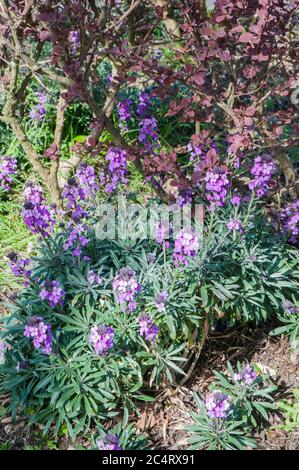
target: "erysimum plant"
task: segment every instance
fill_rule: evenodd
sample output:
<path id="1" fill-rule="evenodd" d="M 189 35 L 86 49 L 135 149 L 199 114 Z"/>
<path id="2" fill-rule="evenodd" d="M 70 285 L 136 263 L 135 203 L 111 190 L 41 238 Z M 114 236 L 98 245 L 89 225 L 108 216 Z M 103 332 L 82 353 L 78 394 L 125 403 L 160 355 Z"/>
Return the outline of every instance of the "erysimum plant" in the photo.
<path id="1" fill-rule="evenodd" d="M 153 391 L 168 382 L 188 379 L 209 329 L 220 316 L 232 324 L 237 321 L 262 321 L 274 311 L 281 311 L 286 300 L 290 299 L 296 288 L 296 258 L 292 258 L 293 253 L 265 222 L 252 199 L 249 206 L 229 204 L 207 213 L 203 227 L 181 229 L 174 239 L 164 240 L 157 233 L 157 240 L 118 240 L 100 239 L 93 227 L 97 215 L 91 211 L 88 219 L 86 203 L 94 187 L 94 173 L 84 166 L 79 175 L 83 181 L 78 189 L 72 180 L 68 185 L 73 188 L 66 196 L 72 212 L 71 222 L 66 225 L 57 223 L 55 208 L 48 206 L 40 190 L 31 185 L 26 187 L 23 216 L 29 228 L 40 237 L 39 255 L 31 260 L 20 259 L 17 254 L 10 254 L 10 266 L 17 276 L 24 279 L 25 289 L 15 298 L 11 317 L 5 320 L 3 338 L 6 345 L 5 362 L 1 370 L 3 379 L 0 390 L 11 393 L 11 400 L 8 410 L 14 418 L 20 412 L 30 414 L 30 423 L 43 422 L 45 434 L 53 424 L 56 433 L 63 425 L 67 425 L 71 437 L 95 424 L 101 425 L 121 412 L 125 425 L 131 413 L 138 410 L 138 400 L 153 400 Z M 78 205 L 78 194 L 83 204 Z"/>
<path id="2" fill-rule="evenodd" d="M 254 365 L 238 363 L 236 373 L 232 368 L 231 364 L 227 362 L 228 377 L 222 373 L 214 372 L 216 381 L 211 385 L 211 390 L 206 396 L 204 402 L 194 393 L 194 400 L 198 409 L 197 413 L 190 412 L 191 423 L 184 427 L 191 435 L 188 440 L 191 445 L 189 449 L 228 450 L 241 450 L 258 447 L 256 441 L 250 437 L 253 428 L 257 426 L 256 418 L 260 416 L 268 421 L 267 409 L 275 409 L 272 396 L 277 387 L 269 382 L 268 376 L 260 375 Z"/>

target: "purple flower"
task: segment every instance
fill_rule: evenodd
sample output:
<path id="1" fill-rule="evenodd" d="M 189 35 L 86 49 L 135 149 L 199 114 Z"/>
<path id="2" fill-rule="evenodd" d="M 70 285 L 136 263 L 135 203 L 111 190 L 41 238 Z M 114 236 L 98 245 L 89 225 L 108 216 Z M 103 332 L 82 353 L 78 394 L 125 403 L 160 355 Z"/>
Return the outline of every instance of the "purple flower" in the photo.
<path id="1" fill-rule="evenodd" d="M 191 189 L 187 189 L 189 190 L 182 191 L 178 197 L 176 201 L 179 207 L 182 207 L 187 204 L 191 204 L 192 202 L 193 191 Z"/>
<path id="2" fill-rule="evenodd" d="M 142 117 L 146 116 L 148 112 L 151 105 L 151 96 L 146 92 L 142 92 L 139 97 L 139 102 L 137 108 L 137 113 L 138 117 Z"/>
<path id="3" fill-rule="evenodd" d="M 63 289 L 58 281 L 52 280 L 54 281 L 45 281 L 42 286 L 42 288 L 39 294 L 39 297 L 43 300 L 47 300 L 52 308 L 53 308 L 58 305 L 64 306 L 64 301 L 65 293 Z"/>
<path id="4" fill-rule="evenodd" d="M 94 196 L 97 191 L 98 191 L 99 187 L 97 182 L 97 178 L 94 167 L 83 162 L 79 165 L 77 170 L 76 175 L 78 182 L 79 188 L 83 190 L 84 200 L 91 196 Z"/>
<path id="5" fill-rule="evenodd" d="M 103 439 L 99 439 L 95 442 L 99 450 L 122 450 L 122 449 L 119 444 L 119 437 L 115 434 L 107 433 Z"/>
<path id="6" fill-rule="evenodd" d="M 283 226 L 284 232 L 288 233 L 290 236 L 288 240 L 290 244 L 296 244 L 299 240 L 299 236 L 298 238 L 299 232 L 299 200 L 296 200 L 288 205 L 282 210 L 281 215 L 281 222 Z"/>
<path id="7" fill-rule="evenodd" d="M 213 169 L 208 171 L 205 177 L 207 194 L 207 199 L 211 202 L 212 207 L 219 206 L 219 207 L 223 206 L 228 190 L 230 183 L 228 178 L 227 171 L 220 167 L 216 167 Z"/>
<path id="8" fill-rule="evenodd" d="M 31 262 L 27 259 L 18 259 L 18 257 L 16 253 L 12 252 L 7 255 L 9 259 L 9 265 L 11 269 L 11 270 L 15 277 L 25 277 L 24 285 L 26 288 L 29 284 L 28 280 L 31 276 L 31 271 L 27 269 L 27 268 L 30 263 Z"/>
<path id="9" fill-rule="evenodd" d="M 229 396 L 220 391 L 216 390 L 215 390 L 206 397 L 205 404 L 207 411 L 208 416 L 212 418 L 226 418 L 228 414 L 228 411 L 230 407 Z"/>
<path id="10" fill-rule="evenodd" d="M 25 201 L 24 206 L 22 210 L 22 215 L 24 222 L 28 228 L 33 233 L 37 233 L 45 237 L 49 236 L 49 234 L 53 232 L 53 228 L 55 223 L 54 218 L 54 210 L 49 208 L 42 194 L 42 190 L 39 186 L 29 183 L 23 193 L 23 196 Z"/>
<path id="11" fill-rule="evenodd" d="M 50 354 L 52 351 L 52 342 L 53 338 L 51 330 L 51 325 L 44 323 L 42 317 L 31 317 L 28 322 L 28 323 L 25 327 L 24 336 L 33 339 L 33 345 L 36 349 L 40 349 L 40 347 L 45 354 Z"/>
<path id="12" fill-rule="evenodd" d="M 168 297 L 168 293 L 165 291 L 161 291 L 155 298 L 155 305 L 158 311 L 161 312 L 165 311 L 165 303 Z"/>
<path id="13" fill-rule="evenodd" d="M 141 336 L 145 336 L 146 340 L 153 341 L 155 341 L 156 337 L 157 336 L 159 332 L 159 328 L 157 325 L 153 324 L 153 321 L 149 315 L 145 314 L 144 313 L 141 317 L 137 318 L 137 321 L 139 325 L 140 329 L 139 333 Z"/>
<path id="14" fill-rule="evenodd" d="M 95 354 L 105 356 L 107 355 L 107 351 L 113 347 L 113 339 L 115 335 L 114 329 L 110 326 L 102 325 L 98 326 L 94 325 L 90 330 L 89 341 L 90 345 L 93 347 Z"/>
<path id="15" fill-rule="evenodd" d="M 293 303 L 287 300 L 283 302 L 283 308 L 286 313 L 289 314 L 299 313 L 299 307 L 296 307 Z"/>
<path id="16" fill-rule="evenodd" d="M 193 229 L 182 229 L 178 234 L 175 243 L 173 258 L 177 261 L 184 264 L 188 264 L 186 257 L 190 256 L 194 257 L 199 249 L 199 240 L 196 234 Z"/>
<path id="17" fill-rule="evenodd" d="M 102 284 L 103 280 L 100 275 L 96 274 L 94 271 L 90 270 L 89 271 L 87 277 L 88 282 L 91 286 L 94 285 L 98 285 Z"/>
<path id="18" fill-rule="evenodd" d="M 64 250 L 71 249 L 72 251 L 72 255 L 76 257 L 80 256 L 82 254 L 82 250 L 89 242 L 87 235 L 87 227 L 85 224 L 81 224 L 73 225 L 71 222 L 68 227 L 70 231 L 69 232 L 66 240 L 63 246 Z"/>
<path id="19" fill-rule="evenodd" d="M 122 129 L 127 129 L 127 121 L 131 119 L 132 115 L 131 111 L 132 101 L 131 99 L 124 99 L 126 100 L 120 102 L 117 104 L 118 114 L 120 122 L 120 125 Z"/>
<path id="20" fill-rule="evenodd" d="M 251 174 L 255 177 L 249 182 L 248 186 L 250 190 L 255 190 L 258 197 L 264 196 L 268 189 L 270 180 L 275 172 L 276 166 L 274 161 L 271 156 L 272 155 L 264 154 L 255 158 L 253 167 L 251 169 Z"/>
<path id="21" fill-rule="evenodd" d="M 200 160 L 205 160 L 206 157 L 209 150 L 213 150 L 217 151 L 218 150 L 216 144 L 213 142 L 209 144 L 199 143 L 194 140 L 196 139 L 192 139 L 189 143 L 187 147 L 188 152 L 190 153 L 190 161 L 198 161 L 198 157 L 200 157 Z"/>
<path id="22" fill-rule="evenodd" d="M 74 55 L 77 54 L 78 51 L 80 47 L 80 32 L 78 31 L 70 31 L 68 37 L 68 41 L 70 45 L 70 49 L 72 54 Z"/>
<path id="23" fill-rule="evenodd" d="M 135 272 L 129 267 L 124 267 L 118 272 L 113 281 L 113 289 L 116 295 L 118 302 L 128 308 L 129 311 L 132 311 L 136 308 L 135 295 L 141 291 L 141 287 L 136 278 Z"/>
<path id="24" fill-rule="evenodd" d="M 254 370 L 250 365 L 246 365 L 239 373 L 235 373 L 234 376 L 234 380 L 244 386 L 247 385 L 251 385 L 255 380 L 257 376 L 256 372 Z"/>
<path id="25" fill-rule="evenodd" d="M 13 181 L 11 176 L 17 173 L 17 161 L 14 157 L 4 156 L 0 158 L 0 188 L 4 189 L 5 190 L 9 190 L 11 182 Z"/>
<path id="26" fill-rule="evenodd" d="M 231 201 L 231 204 L 236 206 L 240 205 L 241 201 L 242 201 L 242 197 L 240 195 L 236 194 L 234 194 L 231 198 L 230 203 Z"/>
<path id="27" fill-rule="evenodd" d="M 36 92 L 36 97 L 39 101 L 37 105 L 30 110 L 29 115 L 31 119 L 37 121 L 42 122 L 47 111 L 46 109 L 47 99 L 46 95 L 45 94 L 41 92 Z"/>
<path id="28" fill-rule="evenodd" d="M 108 151 L 106 157 L 106 161 L 109 163 L 101 174 L 100 177 L 101 181 L 105 186 L 105 191 L 108 193 L 112 193 L 117 189 L 120 184 L 127 184 L 127 155 L 126 151 L 118 147 L 111 147 Z"/>
<path id="29" fill-rule="evenodd" d="M 238 231 L 242 232 L 243 230 L 243 226 L 240 220 L 236 219 L 232 219 L 227 223 L 227 227 L 229 230 Z"/>
<path id="30" fill-rule="evenodd" d="M 149 118 L 144 118 L 144 119 L 140 121 L 140 130 L 138 139 L 140 143 L 141 143 L 145 146 L 146 150 L 150 151 L 155 146 L 158 139 L 157 128 L 157 120 L 153 117 Z"/>

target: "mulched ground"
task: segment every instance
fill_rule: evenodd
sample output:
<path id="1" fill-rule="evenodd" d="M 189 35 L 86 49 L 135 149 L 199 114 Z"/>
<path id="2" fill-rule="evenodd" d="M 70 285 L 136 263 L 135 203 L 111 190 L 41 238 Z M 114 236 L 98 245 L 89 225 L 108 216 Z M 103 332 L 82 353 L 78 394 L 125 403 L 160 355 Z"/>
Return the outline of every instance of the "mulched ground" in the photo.
<path id="1" fill-rule="evenodd" d="M 194 391 L 203 396 L 207 392 L 209 384 L 213 381 L 213 371 L 226 371 L 226 361 L 233 363 L 246 360 L 255 362 L 272 376 L 274 381 L 279 386 L 276 399 L 286 399 L 290 397 L 292 388 L 299 388 L 299 364 L 298 359 L 290 356 L 288 339 L 283 337 L 270 337 L 269 332 L 276 326 L 270 322 L 260 328 L 239 327 L 220 333 L 212 333 L 207 340 L 198 362 L 190 378 L 184 385 L 168 388 L 158 395 L 155 404 L 143 404 L 142 412 L 136 420 L 137 428 L 148 433 L 150 440 L 150 448 L 161 449 L 185 449 L 187 436 L 182 429 L 183 424 L 188 420 L 189 410 L 194 408 L 192 393 Z M 12 426 L 9 417 L 0 422 L 0 449 L 7 447 L 12 449 L 33 448 L 49 448 L 49 442 L 47 445 L 40 437 L 41 431 L 37 428 L 28 432 L 23 420 Z M 272 450 L 279 449 L 299 449 L 299 430 L 289 433 L 276 428 L 283 422 L 280 414 L 276 413 L 271 416 L 271 420 L 267 429 L 263 429 L 254 436 L 259 444 L 260 448 Z M 74 448 L 74 444 L 69 445 L 64 438 L 54 444 L 59 448 Z M 80 445 L 88 443 L 80 440 Z M 5 400 L 0 404 L 5 405 Z"/>

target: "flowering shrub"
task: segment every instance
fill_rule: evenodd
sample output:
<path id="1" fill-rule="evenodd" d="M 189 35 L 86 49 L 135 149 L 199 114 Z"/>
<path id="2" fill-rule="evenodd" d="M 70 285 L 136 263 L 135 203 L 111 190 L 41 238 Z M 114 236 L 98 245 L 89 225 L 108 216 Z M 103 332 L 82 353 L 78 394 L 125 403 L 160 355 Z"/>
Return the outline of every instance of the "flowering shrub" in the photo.
<path id="1" fill-rule="evenodd" d="M 276 386 L 272 385 L 267 377 L 260 374 L 255 370 L 255 366 L 237 364 L 237 372 L 233 371 L 232 366 L 228 363 L 228 376 L 215 372 L 216 382 L 212 384 L 212 390 L 203 402 L 195 393 L 194 397 L 199 413 L 190 412 L 193 423 L 185 426 L 185 430 L 191 433 L 190 442 L 190 449 L 231 450 L 257 447 L 255 440 L 249 437 L 252 427 L 256 427 L 258 417 L 268 421 L 267 409 L 274 409 L 272 394 L 276 390 Z"/>
<path id="2" fill-rule="evenodd" d="M 152 400 L 143 390 L 153 387 L 159 388 L 167 380 L 171 382 L 188 372 L 188 364 L 194 353 L 193 347 L 205 340 L 205 322 L 213 328 L 218 318 L 222 318 L 232 325 L 237 321 L 259 322 L 266 319 L 273 311 L 283 313 L 285 303 L 291 300 L 297 286 L 292 264 L 296 262 L 293 249 L 284 244 L 251 204 L 228 205 L 208 214 L 203 231 L 188 229 L 180 232 L 175 240 L 162 243 L 152 240 L 100 240 L 92 228 L 86 226 L 86 241 L 80 247 L 80 253 L 74 256 L 73 247 L 68 244 L 70 230 L 77 229 L 76 223 L 69 228 L 57 225 L 53 235 L 42 226 L 39 233 L 43 233 L 38 256 L 30 261 L 30 278 L 27 272 L 27 262 L 21 270 L 29 284 L 19 295 L 11 317 L 4 325 L 4 339 L 8 346 L 2 371 L 4 377 L 1 389 L 13 393 L 9 411 L 14 415 L 21 410 L 25 413 L 31 410 L 31 422 L 41 421 L 45 424 L 44 433 L 54 422 L 56 433 L 65 422 L 72 436 L 89 427 L 91 422 L 101 423 L 123 410 L 125 423 L 130 413 L 136 409 L 136 400 Z M 222 381 L 208 401 L 208 416 L 223 416 L 230 411 L 230 402 L 223 394 L 238 398 L 245 407 L 249 391 L 254 395 L 255 391 L 249 383 L 253 375 L 247 369 L 240 371 L 233 390 L 227 390 Z M 44 203 L 40 193 L 29 186 L 26 191 L 37 204 Z M 244 231 L 232 230 L 227 224 L 234 217 L 240 220 Z M 90 213 L 90 227 L 94 216 Z"/>

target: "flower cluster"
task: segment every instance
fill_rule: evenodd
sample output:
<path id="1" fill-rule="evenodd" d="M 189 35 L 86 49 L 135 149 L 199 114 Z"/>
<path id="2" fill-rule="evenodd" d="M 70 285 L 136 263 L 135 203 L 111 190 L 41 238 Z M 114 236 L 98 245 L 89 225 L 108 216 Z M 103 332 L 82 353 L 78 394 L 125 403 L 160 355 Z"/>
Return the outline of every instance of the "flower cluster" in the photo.
<path id="1" fill-rule="evenodd" d="M 93 347 L 95 354 L 105 356 L 107 355 L 107 351 L 113 347 L 113 339 L 115 335 L 114 329 L 110 326 L 102 325 L 98 326 L 94 325 L 90 330 L 89 339 L 89 344 Z"/>
<path id="2" fill-rule="evenodd" d="M 151 96 L 146 92 L 142 92 L 139 97 L 139 101 L 137 107 L 137 113 L 138 117 L 143 117 L 147 115 L 150 107 L 151 105 Z"/>
<path id="3" fill-rule="evenodd" d="M 145 314 L 142 315 L 142 316 L 137 319 L 138 325 L 139 323 L 140 330 L 139 332 L 141 336 L 145 336 L 146 340 L 153 341 L 155 340 L 157 335 L 159 332 L 159 328 L 157 325 L 153 324 L 153 321 L 149 315 Z"/>
<path id="4" fill-rule="evenodd" d="M 91 270 L 88 271 L 87 279 L 90 286 L 94 285 L 98 285 L 102 284 L 103 280 L 102 277 L 93 271 Z"/>
<path id="5" fill-rule="evenodd" d="M 207 411 L 208 416 L 212 417 L 213 418 L 225 418 L 227 417 L 230 406 L 229 396 L 218 390 L 215 390 L 206 397 L 205 404 Z"/>
<path id="6" fill-rule="evenodd" d="M 243 230 L 243 226 L 240 220 L 236 219 L 232 219 L 227 223 L 227 227 L 229 230 L 238 231 L 242 232 Z"/>
<path id="7" fill-rule="evenodd" d="M 231 204 L 235 206 L 239 206 L 242 200 L 242 198 L 239 194 L 235 193 L 234 193 L 231 198 L 230 201 Z"/>
<path id="8" fill-rule="evenodd" d="M 115 293 L 119 303 L 123 305 L 127 305 L 129 311 L 133 311 L 136 308 L 135 295 L 141 291 L 141 287 L 137 280 L 136 281 L 135 273 L 132 269 L 128 267 L 124 267 L 118 272 L 113 281 L 113 289 Z"/>
<path id="9" fill-rule="evenodd" d="M 64 198 L 66 202 L 66 208 L 71 209 L 75 209 L 82 200 L 85 200 L 85 194 L 83 189 L 78 186 L 75 178 L 70 178 L 67 183 L 64 187 L 62 193 L 63 200 Z"/>
<path id="10" fill-rule="evenodd" d="M 42 286 L 42 289 L 40 290 L 39 297 L 43 300 L 47 300 L 52 308 L 53 308 L 58 305 L 64 306 L 64 301 L 65 293 L 59 282 L 55 280 L 52 281 L 45 281 Z"/>
<path id="11" fill-rule="evenodd" d="M 205 177 L 206 186 L 207 194 L 207 199 L 211 202 L 212 207 L 217 206 L 222 207 L 224 203 L 228 190 L 230 183 L 228 177 L 227 171 L 223 168 L 219 167 L 215 167 L 215 168 L 208 171 Z"/>
<path id="12" fill-rule="evenodd" d="M 83 198 L 86 199 L 91 196 L 95 195 L 99 188 L 97 181 L 97 176 L 94 167 L 83 162 L 78 166 L 76 174 L 77 179 L 79 187 L 83 192 Z"/>
<path id="13" fill-rule="evenodd" d="M 27 269 L 29 264 L 30 264 L 30 260 L 26 259 L 19 259 L 16 253 L 12 252 L 7 255 L 7 256 L 9 260 L 9 266 L 11 270 L 15 277 L 25 277 L 24 287 L 25 286 L 26 288 L 29 284 L 29 279 L 31 276 L 31 270 Z"/>
<path id="14" fill-rule="evenodd" d="M 291 302 L 287 300 L 283 302 L 283 307 L 284 311 L 288 314 L 298 314 L 299 312 L 299 307 L 297 307 Z"/>
<path id="15" fill-rule="evenodd" d="M 132 115 L 131 108 L 132 104 L 132 100 L 128 98 L 118 103 L 117 107 L 118 111 L 118 114 L 120 122 L 120 127 L 125 130 L 127 129 L 127 121 L 131 119 Z"/>
<path id="16" fill-rule="evenodd" d="M 239 372 L 234 374 L 234 380 L 244 386 L 247 385 L 251 385 L 255 380 L 257 376 L 257 375 L 253 368 L 248 364 Z"/>
<path id="17" fill-rule="evenodd" d="M 297 200 L 290 204 L 283 209 L 281 213 L 281 221 L 285 232 L 291 235 L 288 240 L 290 244 L 294 244 L 298 243 L 299 239 L 299 200 Z"/>
<path id="18" fill-rule="evenodd" d="M 71 223 L 69 226 L 69 232 L 66 240 L 63 246 L 65 250 L 72 249 L 72 256 L 78 257 L 82 254 L 82 250 L 89 242 L 87 235 L 87 226 L 84 224 L 75 224 L 75 225 Z"/>
<path id="19" fill-rule="evenodd" d="M 119 438 L 116 434 L 107 433 L 103 439 L 99 439 L 95 442 L 99 450 L 122 450 L 122 447 L 120 447 L 119 442 Z"/>
<path id="20" fill-rule="evenodd" d="M 127 184 L 127 155 L 126 151 L 118 147 L 111 147 L 107 153 L 106 157 L 106 161 L 110 163 L 108 165 L 100 175 L 101 182 L 105 185 L 105 190 L 107 193 L 111 193 L 115 191 L 119 184 Z"/>
<path id="21" fill-rule="evenodd" d="M 166 291 L 162 291 L 156 296 L 154 301 L 155 303 L 155 305 L 158 311 L 161 312 L 165 311 L 165 303 L 168 297 L 168 293 Z"/>
<path id="22" fill-rule="evenodd" d="M 190 189 L 188 189 L 181 192 L 180 193 L 176 201 L 179 207 L 183 207 L 184 205 L 191 204 L 192 202 L 193 191 Z"/>
<path id="23" fill-rule="evenodd" d="M 68 37 L 68 41 L 70 45 L 70 49 L 72 54 L 74 55 L 77 54 L 78 51 L 80 47 L 80 32 L 78 31 L 72 30 L 71 32 L 70 30 Z"/>
<path id="24" fill-rule="evenodd" d="M 49 234 L 53 232 L 54 222 L 54 213 L 53 209 L 50 209 L 45 200 L 43 196 L 42 190 L 39 186 L 29 183 L 25 189 L 23 193 L 23 197 L 25 201 L 24 206 L 22 210 L 22 215 L 24 222 L 29 229 L 33 233 L 37 233 L 43 236 L 49 236 Z"/>
<path id="25" fill-rule="evenodd" d="M 275 163 L 271 156 L 272 155 L 265 154 L 255 158 L 253 167 L 251 169 L 251 174 L 255 177 L 249 181 L 248 186 L 250 190 L 255 190 L 258 197 L 263 197 L 267 191 L 269 186 L 269 183 L 274 173 L 275 173 L 276 167 Z"/>
<path id="26" fill-rule="evenodd" d="M 190 155 L 190 161 L 192 162 L 199 159 L 196 157 L 200 157 L 200 159 L 205 160 L 206 157 L 208 152 L 213 149 L 217 152 L 218 150 L 216 145 L 213 141 L 209 144 L 196 142 L 196 141 L 197 140 L 193 139 L 189 143 L 187 147 L 187 149 Z"/>
<path id="27" fill-rule="evenodd" d="M 153 149 L 156 145 L 155 143 L 156 143 L 158 139 L 157 128 L 157 122 L 156 118 L 152 117 L 148 118 L 146 118 L 140 121 L 140 129 L 139 136 L 138 138 L 140 143 L 144 145 L 146 150 L 149 151 Z"/>
<path id="28" fill-rule="evenodd" d="M 191 229 L 182 229 L 178 234 L 175 241 L 174 251 L 173 258 L 177 261 L 182 263 L 186 265 L 188 264 L 186 257 L 190 256 L 194 257 L 199 249 L 199 241 L 198 237 L 195 232 Z"/>
<path id="29" fill-rule="evenodd" d="M 29 323 L 25 326 L 24 335 L 25 337 L 33 339 L 33 344 L 36 349 L 40 349 L 46 354 L 50 354 L 52 351 L 52 342 L 53 338 L 51 330 L 51 325 L 45 323 L 41 317 L 31 317 L 28 322 Z"/>
<path id="30" fill-rule="evenodd" d="M 32 120 L 42 122 L 47 111 L 48 110 L 46 110 L 47 98 L 45 94 L 41 92 L 36 92 L 36 96 L 38 100 L 39 101 L 37 105 L 35 106 L 30 110 L 29 115 Z"/>
<path id="31" fill-rule="evenodd" d="M 0 160 L 0 188 L 7 190 L 10 188 L 10 184 L 12 183 L 12 175 L 16 174 L 17 170 L 17 161 L 15 158 L 7 156 L 3 156 Z"/>

